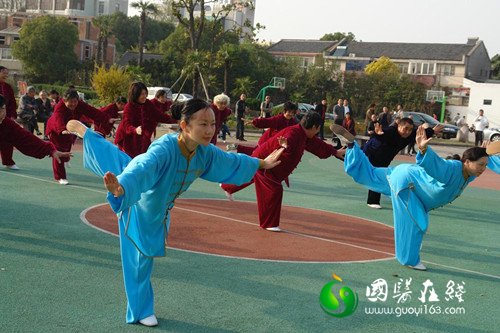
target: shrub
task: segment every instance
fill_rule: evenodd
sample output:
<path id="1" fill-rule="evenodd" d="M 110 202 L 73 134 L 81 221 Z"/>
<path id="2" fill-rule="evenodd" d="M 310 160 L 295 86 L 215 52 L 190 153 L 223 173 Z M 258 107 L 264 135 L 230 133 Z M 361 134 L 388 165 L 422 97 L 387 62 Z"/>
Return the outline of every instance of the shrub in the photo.
<path id="1" fill-rule="evenodd" d="M 130 85 L 132 81 L 131 75 L 123 69 L 116 66 L 112 66 L 107 70 L 104 65 L 100 67 L 96 68 L 92 77 L 92 86 L 98 95 L 100 103 L 111 103 L 119 96 L 126 96 Z"/>

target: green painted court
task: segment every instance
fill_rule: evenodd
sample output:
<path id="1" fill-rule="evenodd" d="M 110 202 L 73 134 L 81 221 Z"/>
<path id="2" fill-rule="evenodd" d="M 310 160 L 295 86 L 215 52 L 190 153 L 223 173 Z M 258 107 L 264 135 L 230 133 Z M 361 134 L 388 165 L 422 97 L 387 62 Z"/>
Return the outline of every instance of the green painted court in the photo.
<path id="1" fill-rule="evenodd" d="M 155 296 L 155 313 L 161 325 L 155 328 L 124 324 L 126 304 L 122 278 L 118 238 L 84 224 L 80 215 L 85 209 L 105 202 L 105 192 L 100 179 L 82 168 L 82 152 L 75 151 L 68 174 L 70 185 L 62 186 L 53 181 L 50 159 L 36 160 L 15 152 L 14 160 L 23 169 L 17 172 L 0 169 L 0 332 L 143 332 L 148 331 L 191 332 L 498 332 L 497 314 L 500 303 L 500 177 L 488 170 L 486 186 L 469 186 L 455 202 L 431 213 L 429 233 L 425 236 L 421 256 L 429 270 L 421 273 L 401 266 L 394 259 L 357 262 L 302 263 L 240 259 L 169 249 L 165 258 L 156 259 L 153 277 Z M 291 206 L 309 208 L 350 215 L 392 226 L 392 211 L 387 196 L 382 199 L 383 210 L 374 210 L 365 206 L 366 191 L 345 175 L 340 161 L 334 159 L 320 160 L 307 153 L 290 178 L 291 188 L 285 188 L 283 204 Z M 319 297 L 322 287 L 332 279 L 332 272 L 341 277 L 344 284 L 357 292 L 359 301 L 357 309 L 351 316 L 339 318 L 327 315 L 320 307 Z M 418 298 L 426 280 L 431 280 L 440 301 L 432 303 L 434 311 L 437 307 L 455 314 L 422 313 L 418 315 L 366 314 L 373 308 L 423 308 L 423 304 Z M 226 199 L 217 184 L 198 180 L 181 198 Z M 384 279 L 389 287 L 386 301 L 371 302 L 365 293 L 376 279 Z M 395 283 L 411 278 L 412 297 L 408 303 L 398 304 L 393 297 Z M 446 300 L 449 280 L 464 285 L 463 303 L 455 299 Z M 253 186 L 235 195 L 237 200 L 256 201 Z M 225 228 L 223 232 L 230 236 L 233 229 Z M 183 221 L 173 221 L 171 229 Z M 323 238 L 328 239 L 334 235 L 324 233 Z M 305 218 L 303 225 L 314 222 Z M 251 223 L 257 223 L 257 212 L 255 216 Z"/>

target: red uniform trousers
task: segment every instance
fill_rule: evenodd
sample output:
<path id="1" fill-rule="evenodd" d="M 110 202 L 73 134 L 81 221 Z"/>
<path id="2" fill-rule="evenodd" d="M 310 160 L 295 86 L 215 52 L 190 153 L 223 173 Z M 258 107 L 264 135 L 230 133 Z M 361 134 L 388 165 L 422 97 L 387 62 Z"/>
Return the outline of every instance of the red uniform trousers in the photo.
<path id="1" fill-rule="evenodd" d="M 0 155 L 2 160 L 2 164 L 6 166 L 10 166 L 15 164 L 14 160 L 13 159 L 13 145 L 8 142 L 0 142 Z"/>
<path id="2" fill-rule="evenodd" d="M 59 134 L 51 133 L 49 138 L 56 148 L 58 150 L 62 152 L 71 152 L 72 145 L 76 138 L 74 135 L 68 134 Z M 69 161 L 71 159 L 67 157 L 60 157 L 61 163 L 57 162 L 57 159 L 52 159 L 52 161 L 54 180 L 67 179 L 66 171 L 65 168 L 64 163 Z"/>
<path id="3" fill-rule="evenodd" d="M 238 144 L 236 149 L 237 153 L 240 153 L 251 156 L 253 152 L 256 148 L 258 146 L 247 146 Z"/>
<path id="4" fill-rule="evenodd" d="M 283 194 L 283 187 L 281 183 L 273 179 L 271 175 L 266 175 L 266 170 L 259 170 L 255 175 L 253 179 L 255 183 L 256 195 L 258 210 L 260 227 L 265 228 L 278 227 L 279 225 Z"/>

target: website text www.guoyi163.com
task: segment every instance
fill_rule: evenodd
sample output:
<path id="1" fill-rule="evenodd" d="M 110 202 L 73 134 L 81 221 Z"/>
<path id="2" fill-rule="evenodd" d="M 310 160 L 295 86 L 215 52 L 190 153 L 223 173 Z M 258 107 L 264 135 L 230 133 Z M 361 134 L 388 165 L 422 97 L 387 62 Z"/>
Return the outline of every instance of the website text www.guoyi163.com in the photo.
<path id="1" fill-rule="evenodd" d="M 370 315 L 393 315 L 397 317 L 406 316 L 411 315 L 409 316 L 432 315 L 464 315 L 466 311 L 464 307 L 444 307 L 437 305 L 430 305 L 424 304 L 419 306 L 409 306 L 405 307 L 397 306 L 393 307 L 391 306 L 380 306 L 365 307 L 364 310 L 365 314 Z"/>

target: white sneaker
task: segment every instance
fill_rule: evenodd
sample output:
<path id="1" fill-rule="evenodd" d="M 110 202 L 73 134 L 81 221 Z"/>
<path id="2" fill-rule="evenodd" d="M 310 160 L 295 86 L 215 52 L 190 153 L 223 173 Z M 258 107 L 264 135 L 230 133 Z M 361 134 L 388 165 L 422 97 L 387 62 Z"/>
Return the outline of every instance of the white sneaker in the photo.
<path id="1" fill-rule="evenodd" d="M 139 323 L 145 326 L 151 327 L 159 325 L 156 317 L 154 314 L 150 316 L 143 319 L 139 320 Z"/>
<path id="2" fill-rule="evenodd" d="M 353 135 L 342 126 L 335 124 L 331 124 L 330 127 L 331 131 L 340 139 L 343 145 L 347 145 L 354 142 L 355 138 L 355 136 Z"/>
<path id="3" fill-rule="evenodd" d="M 228 144 L 226 147 L 226 151 L 230 151 L 238 149 L 237 148 L 237 144 Z"/>
<path id="4" fill-rule="evenodd" d="M 222 188 L 222 184 L 219 184 L 219 185 L 224 192 L 226 196 L 226 198 L 230 201 L 234 201 L 234 198 L 232 194 L 226 191 Z"/>
<path id="5" fill-rule="evenodd" d="M 20 170 L 20 168 L 15 164 L 7 166 L 6 166 L 8 169 L 13 170 Z"/>
<path id="6" fill-rule="evenodd" d="M 379 204 L 368 204 L 367 203 L 368 207 L 376 209 L 380 209 L 383 207 Z"/>
<path id="7" fill-rule="evenodd" d="M 282 231 L 280 227 L 271 227 L 269 228 L 265 228 L 266 230 L 274 232 L 280 232 Z"/>
<path id="8" fill-rule="evenodd" d="M 413 270 L 426 271 L 427 269 L 425 265 L 424 265 L 420 262 L 417 265 L 413 266 L 407 266 L 410 268 L 415 269 Z"/>
<path id="9" fill-rule="evenodd" d="M 69 184 L 69 181 L 65 179 L 62 179 L 58 180 L 58 183 L 62 185 L 66 185 Z"/>

